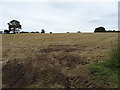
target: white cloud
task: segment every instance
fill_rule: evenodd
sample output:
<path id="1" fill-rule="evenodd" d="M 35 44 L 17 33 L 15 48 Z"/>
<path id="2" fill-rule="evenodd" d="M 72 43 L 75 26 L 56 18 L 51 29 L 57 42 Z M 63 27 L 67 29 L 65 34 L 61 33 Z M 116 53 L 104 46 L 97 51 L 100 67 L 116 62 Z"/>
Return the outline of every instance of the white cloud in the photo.
<path id="1" fill-rule="evenodd" d="M 101 19 L 98 17 L 93 17 L 93 18 L 88 21 L 90 22 L 99 22 Z"/>

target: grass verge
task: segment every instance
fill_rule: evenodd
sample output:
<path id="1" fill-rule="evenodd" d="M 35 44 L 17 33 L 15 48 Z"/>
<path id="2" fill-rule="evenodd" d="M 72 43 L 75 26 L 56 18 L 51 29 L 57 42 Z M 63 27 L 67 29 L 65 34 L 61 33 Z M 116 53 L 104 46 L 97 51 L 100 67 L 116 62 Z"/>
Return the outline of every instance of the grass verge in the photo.
<path id="1" fill-rule="evenodd" d="M 120 75 L 120 68 L 119 70 L 120 66 L 119 60 L 120 52 L 120 47 L 116 46 L 118 47 L 112 47 L 112 50 L 109 55 L 110 56 L 109 59 L 103 62 L 96 63 L 91 65 L 89 69 L 90 69 L 90 74 L 91 78 L 95 81 L 93 82 L 96 82 L 97 86 L 101 88 L 119 88 L 120 83 L 118 79 L 119 79 Z"/>

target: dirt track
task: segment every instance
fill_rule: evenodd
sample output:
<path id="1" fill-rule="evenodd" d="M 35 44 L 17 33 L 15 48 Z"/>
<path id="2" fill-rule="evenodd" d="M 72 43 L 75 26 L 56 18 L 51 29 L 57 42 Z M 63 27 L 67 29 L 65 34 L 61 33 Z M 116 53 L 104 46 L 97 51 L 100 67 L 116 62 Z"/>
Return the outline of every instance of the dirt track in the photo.
<path id="1" fill-rule="evenodd" d="M 33 87 L 31 88 L 37 87 L 35 88 L 48 87 L 53 88 L 57 87 L 64 88 L 64 87 L 71 88 L 73 87 L 82 88 L 98 87 L 97 83 L 95 83 L 93 79 L 92 81 L 89 77 L 89 73 L 88 68 L 90 64 L 97 62 L 101 62 L 108 59 L 108 53 L 111 49 L 111 45 L 116 45 L 116 44 L 118 40 L 118 34 L 116 33 L 110 33 L 108 34 L 102 33 L 100 34 L 28 34 L 8 35 L 3 35 L 3 44 L 2 42 L 3 48 L 3 84 L 7 87 Z"/>

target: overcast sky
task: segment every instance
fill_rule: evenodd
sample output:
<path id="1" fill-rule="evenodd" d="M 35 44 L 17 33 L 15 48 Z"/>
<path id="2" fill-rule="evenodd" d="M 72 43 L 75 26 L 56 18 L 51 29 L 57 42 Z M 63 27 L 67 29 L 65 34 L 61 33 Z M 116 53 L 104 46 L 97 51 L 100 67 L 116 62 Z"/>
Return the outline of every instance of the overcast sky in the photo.
<path id="1" fill-rule="evenodd" d="M 46 32 L 65 33 L 63 32 L 75 32 L 79 31 L 84 32 L 93 32 L 96 27 L 102 26 L 106 28 L 107 29 L 118 29 L 118 0 L 77 0 L 73 2 L 73 0 L 58 0 L 51 0 L 51 2 L 49 2 L 46 0 L 22 0 L 2 0 L 0 6 L 2 11 L 0 14 L 0 19 L 2 20 L 1 22 L 0 29 L 6 29 L 8 28 L 7 23 L 10 21 L 15 19 L 16 20 L 20 21 L 20 22 L 22 26 L 22 30 L 20 31 L 41 31 L 41 29 L 45 29 Z"/>

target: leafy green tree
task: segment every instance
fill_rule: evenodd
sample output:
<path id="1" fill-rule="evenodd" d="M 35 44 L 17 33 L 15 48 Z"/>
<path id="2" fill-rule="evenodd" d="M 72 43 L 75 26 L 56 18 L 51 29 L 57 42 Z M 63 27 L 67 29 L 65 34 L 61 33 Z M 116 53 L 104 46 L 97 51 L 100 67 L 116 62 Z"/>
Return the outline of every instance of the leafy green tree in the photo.
<path id="1" fill-rule="evenodd" d="M 45 30 L 43 29 L 42 28 L 41 33 L 45 33 Z"/>
<path id="2" fill-rule="evenodd" d="M 8 25 L 9 32 L 12 31 L 13 31 L 14 34 L 18 32 L 19 32 L 22 27 L 20 24 L 20 22 L 16 20 L 13 20 L 9 22 Z"/>
<path id="3" fill-rule="evenodd" d="M 77 31 L 77 33 L 82 33 L 79 31 Z"/>
<path id="4" fill-rule="evenodd" d="M 106 31 L 104 27 L 99 27 L 94 29 L 96 30 L 93 32 L 105 32 Z"/>

